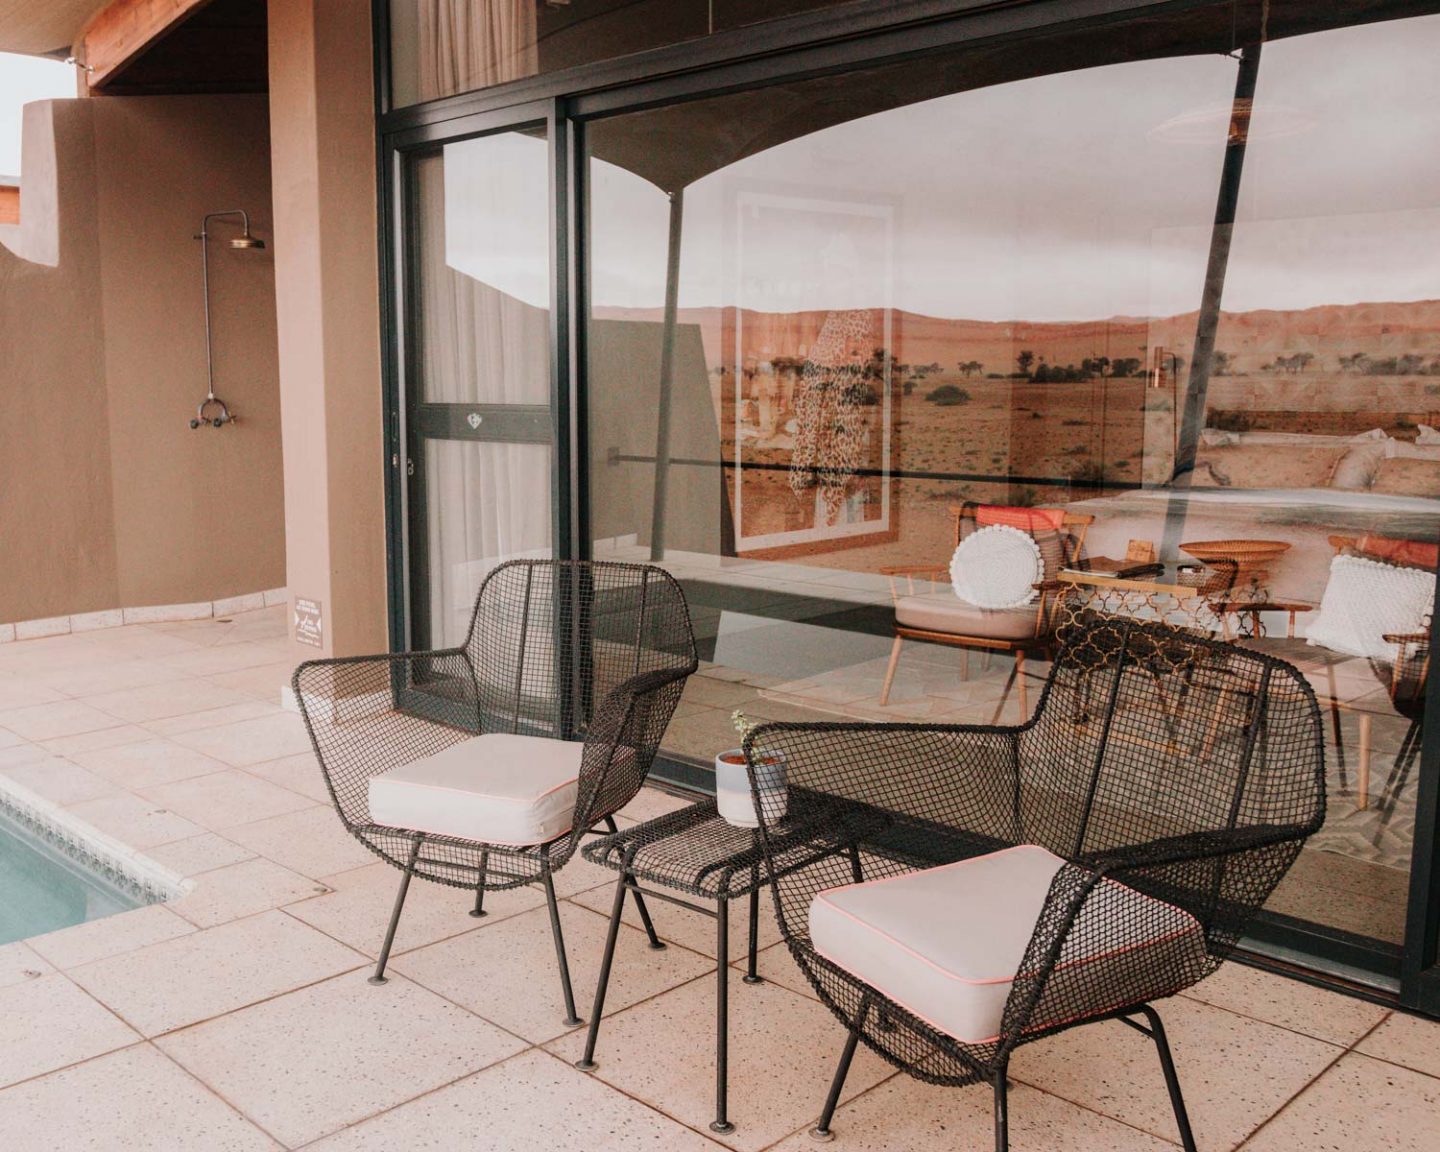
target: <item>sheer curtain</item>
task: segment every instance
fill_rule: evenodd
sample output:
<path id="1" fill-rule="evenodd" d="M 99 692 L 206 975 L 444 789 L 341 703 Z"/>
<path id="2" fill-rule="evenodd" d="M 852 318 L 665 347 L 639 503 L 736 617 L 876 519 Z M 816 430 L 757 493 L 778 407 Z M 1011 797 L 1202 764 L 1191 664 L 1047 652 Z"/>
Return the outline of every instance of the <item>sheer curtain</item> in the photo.
<path id="1" fill-rule="evenodd" d="M 419 99 L 429 100 L 533 75 L 538 71 L 536 0 L 419 0 Z"/>
<path id="2" fill-rule="evenodd" d="M 496 233 L 506 233 L 506 220 L 487 216 L 487 183 L 525 177 L 500 156 L 486 156 L 488 139 L 448 146 L 444 153 L 418 159 L 417 184 L 420 227 L 420 385 L 425 403 L 549 405 L 549 310 L 457 269 L 456 264 L 500 280 L 523 279 L 526 295 L 537 295 L 542 281 L 548 293 L 548 252 L 543 248 L 533 257 L 541 266 L 514 270 L 515 254 L 497 250 Z M 431 438 L 424 454 L 432 644 L 455 645 L 464 637 L 474 596 L 486 572 L 505 558 L 549 555 L 551 542 L 551 447 L 547 444 Z"/>

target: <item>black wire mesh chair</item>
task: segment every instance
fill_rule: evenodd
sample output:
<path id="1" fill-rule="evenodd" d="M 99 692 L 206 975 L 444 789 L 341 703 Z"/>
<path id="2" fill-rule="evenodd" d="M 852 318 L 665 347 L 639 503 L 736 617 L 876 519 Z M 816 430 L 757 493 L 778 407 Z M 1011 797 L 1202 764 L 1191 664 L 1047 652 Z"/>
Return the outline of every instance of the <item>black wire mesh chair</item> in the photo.
<path id="1" fill-rule="evenodd" d="M 581 1023 L 576 1014 L 552 875 L 569 861 L 583 836 L 599 825 L 614 833 L 613 814 L 637 795 L 697 658 L 687 602 L 678 583 L 661 568 L 632 564 L 528 560 L 502 563 L 485 578 L 465 642 L 453 649 L 305 662 L 296 671 L 292 683 L 334 804 L 348 832 L 403 874 L 372 982 L 381 983 L 412 876 L 476 892 L 472 916 L 484 916 L 484 892 L 540 884 L 546 893 L 569 1026 Z M 645 914 L 652 945 L 661 946 Z"/>
<path id="2" fill-rule="evenodd" d="M 1089 613 L 1064 637 L 1035 716 L 1021 727 L 904 724 L 772 723 L 755 728 L 745 740 L 746 756 L 783 754 L 788 769 L 788 815 L 778 826 L 758 830 L 783 937 L 817 994 L 850 1032 L 814 1135 L 825 1138 L 858 1042 L 922 1081 L 945 1085 L 992 1084 L 996 1149 L 1008 1149 L 1006 1072 L 1015 1047 L 1089 1021 L 1118 1018 L 1155 1042 L 1185 1149 L 1195 1146 L 1163 1026 L 1151 1003 L 1193 985 L 1219 966 L 1325 816 L 1322 726 L 1313 690 L 1295 669 L 1282 661 L 1159 624 Z M 783 833 L 792 824 L 822 828 L 832 848 L 797 867 Z"/>

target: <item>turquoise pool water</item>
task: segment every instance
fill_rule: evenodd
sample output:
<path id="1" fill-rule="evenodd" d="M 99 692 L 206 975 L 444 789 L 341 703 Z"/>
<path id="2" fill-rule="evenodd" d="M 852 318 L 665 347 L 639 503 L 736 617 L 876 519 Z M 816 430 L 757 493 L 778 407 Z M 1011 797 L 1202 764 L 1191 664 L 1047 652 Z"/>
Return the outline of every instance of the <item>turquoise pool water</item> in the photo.
<path id="1" fill-rule="evenodd" d="M 143 902 L 65 855 L 57 848 L 33 836 L 0 809 L 0 945 L 141 906 Z"/>

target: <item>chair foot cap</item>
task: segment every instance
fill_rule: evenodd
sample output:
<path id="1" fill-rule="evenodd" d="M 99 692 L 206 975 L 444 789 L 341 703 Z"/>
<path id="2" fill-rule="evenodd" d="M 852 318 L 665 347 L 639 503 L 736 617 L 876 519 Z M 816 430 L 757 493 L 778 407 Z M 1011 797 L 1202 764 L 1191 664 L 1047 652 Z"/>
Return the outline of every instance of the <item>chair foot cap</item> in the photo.
<path id="1" fill-rule="evenodd" d="M 583 1025 L 585 1021 L 577 1017 L 570 1017 L 563 1020 L 566 1027 L 573 1028 Z"/>
<path id="2" fill-rule="evenodd" d="M 765 979 L 758 975 L 751 975 L 747 974 L 742 977 L 742 982 L 749 985 L 757 985 L 765 983 Z"/>
<path id="3" fill-rule="evenodd" d="M 482 910 L 472 910 L 467 913 L 471 918 L 481 918 L 489 915 L 488 911 Z"/>
<path id="4" fill-rule="evenodd" d="M 576 1061 L 574 1065 L 577 1069 L 586 1072 L 594 1072 L 598 1067 L 598 1063 L 592 1060 L 586 1060 L 582 1059 Z"/>
<path id="5" fill-rule="evenodd" d="M 667 944 L 663 941 L 656 940 L 648 945 L 651 950 L 666 950 Z"/>
<path id="6" fill-rule="evenodd" d="M 718 1134 L 727 1134 L 735 1131 L 735 1126 L 732 1122 L 726 1121 L 714 1121 L 709 1124 L 709 1129 Z"/>
<path id="7" fill-rule="evenodd" d="M 808 1134 L 811 1140 L 820 1143 L 826 1143 L 831 1142 L 836 1138 L 833 1130 L 826 1128 L 815 1127 L 809 1130 Z"/>
<path id="8" fill-rule="evenodd" d="M 372 985 L 382 985 L 388 983 L 388 978 L 384 976 L 372 976 L 366 981 Z"/>

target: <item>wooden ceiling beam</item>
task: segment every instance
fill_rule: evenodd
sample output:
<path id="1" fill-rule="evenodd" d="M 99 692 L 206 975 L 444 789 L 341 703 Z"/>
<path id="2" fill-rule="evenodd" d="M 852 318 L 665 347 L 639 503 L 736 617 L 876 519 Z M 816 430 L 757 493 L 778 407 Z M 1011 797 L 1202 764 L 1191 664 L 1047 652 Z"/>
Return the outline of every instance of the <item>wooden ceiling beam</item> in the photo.
<path id="1" fill-rule="evenodd" d="M 93 17 L 82 32 L 81 49 L 76 54 L 87 68 L 86 77 L 90 90 L 101 90 L 149 47 L 207 4 L 211 0 L 114 0 Z"/>

